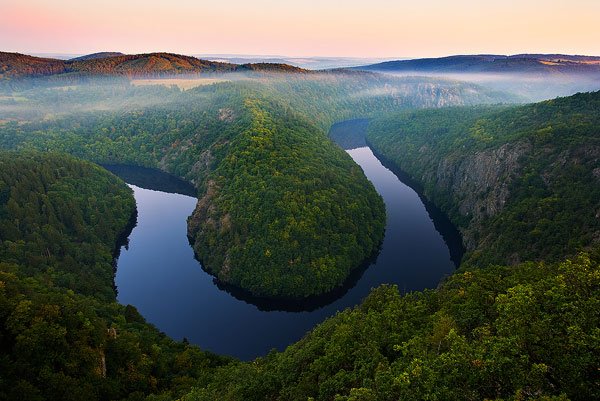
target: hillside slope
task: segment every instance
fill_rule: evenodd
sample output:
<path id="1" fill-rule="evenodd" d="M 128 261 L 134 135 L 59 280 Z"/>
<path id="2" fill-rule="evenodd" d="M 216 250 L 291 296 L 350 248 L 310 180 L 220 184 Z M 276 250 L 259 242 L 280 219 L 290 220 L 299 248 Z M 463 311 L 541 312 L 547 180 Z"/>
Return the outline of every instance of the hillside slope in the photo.
<path id="1" fill-rule="evenodd" d="M 124 54 L 125 53 L 117 52 L 99 52 L 97 53 L 89 54 L 69 59 L 72 61 L 81 61 L 93 59 L 106 58 L 106 57 L 123 56 Z"/>
<path id="2" fill-rule="evenodd" d="M 200 202 L 190 222 L 190 236 L 205 268 L 224 282 L 236 285 L 261 296 L 301 298 L 325 292 L 343 283 L 348 274 L 376 249 L 383 235 L 384 210 L 382 201 L 362 172 L 343 151 L 332 145 L 316 126 L 280 104 L 278 100 L 260 93 L 256 85 L 223 84 L 180 93 L 173 103 L 125 113 L 80 115 L 57 121 L 40 121 L 27 126 L 10 123 L 0 127 L 4 147 L 59 149 L 99 162 L 132 164 L 160 168 L 176 174 L 195 184 L 199 191 Z M 158 87 L 159 92 L 170 97 L 174 89 Z M 150 94 L 158 88 L 147 88 Z M 337 247 L 328 247 L 334 241 Z"/>
<path id="3" fill-rule="evenodd" d="M 68 71 L 95 75 L 100 74 L 117 75 L 140 76 L 158 76 L 172 74 L 176 74 L 210 72 L 224 72 L 236 70 L 236 65 L 224 63 L 212 62 L 198 59 L 193 57 L 167 53 L 147 53 L 149 54 L 126 55 L 80 60 L 65 61 Z"/>
<path id="4" fill-rule="evenodd" d="M 468 251 L 467 262 L 478 265 L 514 263 L 526 260 L 553 260 L 600 243 L 600 91 L 502 110 L 486 108 L 463 108 L 401 113 L 371 122 L 367 138 L 374 150 L 411 176 L 427 197 L 444 210 L 462 230 Z"/>
<path id="5" fill-rule="evenodd" d="M 0 231 L 4 240 L 0 245 L 0 340 L 2 376 L 0 396 L 7 399 L 86 400 L 171 400 L 179 397 L 183 400 L 341 400 L 346 401 L 412 399 L 455 400 L 507 399 L 560 401 L 597 399 L 600 395 L 597 383 L 600 283 L 598 254 L 584 255 L 559 263 L 527 263 L 517 266 L 491 268 L 457 273 L 435 290 L 401 296 L 395 287 L 378 288 L 358 307 L 344 311 L 322 323 L 295 345 L 245 364 L 207 354 L 186 343 L 175 343 L 144 322 L 133 307 L 115 304 L 107 273 L 112 270 L 110 253 L 119 230 L 124 228 L 134 202 L 126 185 L 96 166 L 61 155 L 0 152 Z M 102 297 L 90 283 L 107 290 Z M 101 275 L 86 275 L 93 266 Z M 80 252 L 81 248 L 93 248 L 95 252 Z M 100 214 L 103 224 L 96 224 Z"/>
<path id="6" fill-rule="evenodd" d="M 301 340 L 281 352 L 275 352 L 249 363 L 218 368 L 213 382 L 206 386 L 199 386 L 180 400 L 185 401 L 259 401 L 266 400 L 289 401 L 349 401 L 416 400 L 457 401 L 503 400 L 586 401 L 600 397 L 597 374 L 600 351 L 598 334 L 600 295 L 599 259 L 581 255 L 575 259 L 553 264 L 533 263 L 456 273 L 435 290 L 401 296 L 397 288 L 383 286 L 374 290 L 359 306 L 344 311 L 318 325 Z"/>
<path id="7" fill-rule="evenodd" d="M 189 223 L 189 234 L 204 268 L 222 280 L 260 296 L 298 299 L 324 293 L 342 285 L 351 271 L 376 250 L 383 235 L 384 213 L 382 201 L 362 172 L 349 156 L 327 139 L 326 131 L 336 119 L 411 107 L 431 107 L 496 100 L 496 94 L 472 85 L 449 81 L 410 78 L 401 80 L 370 73 L 308 74 L 216 84 L 182 92 L 175 88 L 155 87 L 142 88 L 101 86 L 100 95 L 114 96 L 114 110 L 103 113 L 77 113 L 58 118 L 43 114 L 40 120 L 29 123 L 11 121 L 0 126 L 0 145 L 6 148 L 31 148 L 60 150 L 100 163 L 122 163 L 159 168 L 190 181 L 198 188 L 200 201 Z M 77 110 L 84 103 L 83 110 L 96 109 L 95 104 L 85 104 L 97 91 L 97 89 L 43 90 L 42 102 L 53 97 L 59 101 L 71 96 Z M 28 112 L 36 102 L 25 102 Z M 143 97 L 142 105 L 136 107 L 136 99 Z"/>
<path id="8" fill-rule="evenodd" d="M 587 400 L 600 398 L 598 382 L 600 281 L 598 248 L 565 261 L 561 252 L 571 253 L 593 233 L 597 209 L 597 93 L 517 108 L 473 108 L 407 111 L 385 118 L 380 113 L 430 105 L 464 104 L 494 97 L 461 84 L 417 79 L 393 81 L 374 75 L 377 85 L 368 80 L 350 83 L 333 74 L 317 81 L 300 78 L 281 82 L 227 83 L 181 92 L 174 88 L 104 87 L 99 91 L 78 88 L 18 94 L 44 111 L 56 98 L 90 106 L 85 113 L 43 114 L 31 120 L 0 121 L 0 145 L 6 148 L 60 150 L 92 160 L 159 167 L 195 183 L 200 195 L 199 211 L 213 218 L 191 221 L 192 228 L 205 224 L 213 238 L 242 227 L 237 236 L 248 243 L 255 238 L 242 228 L 268 221 L 279 227 L 268 213 L 282 203 L 291 207 L 283 211 L 297 237 L 310 240 L 311 218 L 341 206 L 344 218 L 373 209 L 359 204 L 373 195 L 373 191 L 355 193 L 365 179 L 358 168 L 323 142 L 330 121 L 366 115 L 375 118 L 369 138 L 373 146 L 379 131 L 397 164 L 414 160 L 415 172 L 423 164 L 422 182 L 431 197 L 466 228 L 475 220 L 460 216 L 459 195 L 472 198 L 465 206 L 474 212 L 496 211 L 502 240 L 531 252 L 544 248 L 556 263 L 536 262 L 459 271 L 434 290 L 401 296 L 397 288 L 383 287 L 374 291 L 361 305 L 330 318 L 283 352 L 274 352 L 249 363 L 233 363 L 183 343 L 175 343 L 144 323 L 135 309 L 112 303 L 108 263 L 117 232 L 124 227 L 134 204 L 125 185 L 93 165 L 64 156 L 0 152 L 0 327 L 1 367 L 0 398 L 68 400 L 111 399 L 186 400 L 333 400 L 340 401 L 418 399 L 441 400 Z M 516 233 L 502 234 L 504 221 L 533 223 L 549 230 L 531 232 Z M 505 203 L 481 202 L 508 176 L 510 196 Z M 116 108 L 99 111 L 89 99 L 101 93 L 105 100 L 121 99 Z M 269 260 L 264 248 L 240 247 L 236 256 Z M 150 95 L 167 101 L 141 104 L 132 100 Z M 537 151 L 518 153 L 511 146 L 523 142 Z M 343 184 L 341 201 L 326 189 Z M 499 255 L 472 252 L 474 262 Z M 513 204 L 520 215 L 503 214 Z M 505 251 L 491 243 L 480 249 Z M 451 192 L 464 181 L 464 194 Z M 436 197 L 436 187 L 451 188 Z M 556 231 L 560 237 L 539 237 Z M 230 236 L 233 246 L 243 243 Z M 329 227 L 336 232 L 335 217 Z M 303 205 L 315 206 L 305 213 Z"/>
<path id="9" fill-rule="evenodd" d="M 168 53 L 155 53 L 128 55 L 107 52 L 94 54 L 80 57 L 69 60 L 61 60 L 35 57 L 17 53 L 0 52 L 0 80 L 24 78 L 36 78 L 52 76 L 99 76 L 158 77 L 186 74 L 241 72 L 257 71 L 266 72 L 285 72 L 290 73 L 309 72 L 300 68 L 282 64 L 275 64 L 265 63 L 240 65 L 202 60 L 194 57 Z"/>
<path id="10" fill-rule="evenodd" d="M 66 62 L 63 60 L 35 57 L 17 53 L 12 53 L 0 52 L 0 80 L 4 80 L 24 77 L 43 76 L 58 74 L 62 74 L 67 72 L 66 66 Z"/>
<path id="11" fill-rule="evenodd" d="M 121 305 L 116 302 L 113 259 L 115 250 L 121 245 L 118 241 L 131 230 L 135 203 L 130 189 L 119 179 L 98 166 L 65 155 L 50 153 L 0 151 L 0 372 L 0 399 L 47 400 L 111 400 L 140 398 L 151 393 L 170 392 L 175 396 L 184 392 L 200 378 L 209 379 L 212 368 L 230 361 L 201 351 L 196 347 L 175 342 L 144 321 L 134 307 Z"/>

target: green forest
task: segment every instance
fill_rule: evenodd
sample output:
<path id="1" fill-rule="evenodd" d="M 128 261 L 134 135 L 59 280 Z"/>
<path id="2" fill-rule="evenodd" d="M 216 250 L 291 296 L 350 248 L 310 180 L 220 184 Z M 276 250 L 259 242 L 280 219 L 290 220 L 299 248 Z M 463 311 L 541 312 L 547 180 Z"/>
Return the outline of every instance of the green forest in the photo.
<path id="1" fill-rule="evenodd" d="M 17 153 L 2 151 L 0 155 L 0 323 L 0 400 L 93 400 L 144 399 L 146 395 L 168 391 L 172 396 L 184 394 L 191 385 L 210 382 L 213 367 L 229 363 L 228 359 L 203 352 L 196 347 L 173 341 L 145 322 L 134 307 L 120 305 L 116 301 L 113 283 L 115 249 L 120 237 L 131 229 L 131 220 L 135 218 L 135 203 L 130 189 L 119 179 L 98 166 L 63 154 L 28 152 Z"/>
<path id="2" fill-rule="evenodd" d="M 445 107 L 509 101 L 508 95 L 487 92 L 469 84 L 420 78 L 386 78 L 373 74 L 344 73 L 279 79 L 271 77 L 210 85 L 188 90 L 158 86 L 136 88 L 120 80 L 70 88 L 40 88 L 8 93 L 1 99 L 0 168 L 0 398 L 42 400 L 338 400 L 588 400 L 600 398 L 600 365 L 598 216 L 600 196 L 598 181 L 600 93 L 591 93 L 524 106 Z M 115 250 L 135 219 L 135 202 L 126 184 L 94 163 L 118 163 L 157 168 L 183 178 L 197 187 L 199 203 L 188 224 L 192 245 L 207 269 L 221 279 L 265 297 L 302 297 L 322 293 L 340 284 L 352 269 L 376 249 L 383 236 L 385 210 L 381 199 L 356 163 L 325 136 L 332 122 L 359 117 L 372 118 L 366 139 L 375 152 L 410 175 L 425 196 L 441 208 L 462 231 L 468 251 L 462 267 L 433 290 L 401 295 L 397 287 L 385 286 L 373 290 L 361 304 L 329 318 L 283 352 L 274 351 L 249 363 L 215 355 L 183 342 L 175 342 L 144 321 L 134 307 L 117 304 L 113 287 Z"/>
<path id="3" fill-rule="evenodd" d="M 301 297 L 323 293 L 341 284 L 353 268 L 375 251 L 383 235 L 384 214 L 383 203 L 371 184 L 346 154 L 328 141 L 315 126 L 258 91 L 254 85 L 225 84 L 188 93 L 164 89 L 166 100 L 162 106 L 135 109 L 125 113 L 96 113 L 66 117 L 57 121 L 37 120 L 27 125 L 11 121 L 2 128 L 2 146 L 9 148 L 58 150 L 101 163 L 120 163 L 162 168 L 195 183 L 202 201 L 190 221 L 190 236 L 197 239 L 194 246 L 205 267 L 222 280 L 262 296 Z M 134 89 L 131 98 L 137 98 L 140 94 Z M 260 158 L 266 165 L 256 164 Z"/>
<path id="4" fill-rule="evenodd" d="M 583 254 L 559 263 L 525 263 L 514 266 L 458 271 L 435 290 L 401 296 L 396 287 L 378 287 L 361 305 L 332 317 L 283 352 L 274 352 L 247 364 L 201 352 L 197 347 L 172 341 L 145 322 L 133 307 L 118 305 L 111 294 L 112 254 L 120 230 L 126 229 L 134 209 L 130 191 L 119 179 L 91 164 L 61 154 L 1 152 L 2 196 L 0 219 L 3 240 L 0 298 L 2 380 L 0 386 L 1 398 L 64 400 L 120 399 L 247 400 L 373 400 L 414 399 L 452 400 L 507 399 L 586 400 L 598 398 L 598 290 L 600 283 L 597 253 Z M 104 225 L 91 225 L 102 210 Z M 27 219 L 12 220 L 7 210 L 18 216 L 26 212 Z M 50 238 L 43 237 L 44 227 L 55 230 Z M 29 201 L 15 207 L 15 197 Z M 80 252 L 88 246 L 95 252 Z M 82 277 L 90 286 L 81 287 Z"/>
<path id="5" fill-rule="evenodd" d="M 414 78 L 389 78 L 370 73 L 340 72 L 280 77 L 267 74 L 255 79 L 220 83 L 183 91 L 173 87 L 153 86 L 138 88 L 118 79 L 65 88 L 42 88 L 11 93 L 11 99 L 7 101 L 7 122 L 0 126 L 0 146 L 9 149 L 31 149 L 61 151 L 98 163 L 113 164 L 119 163 L 158 168 L 187 180 L 198 188 L 199 205 L 189 221 L 189 234 L 194 240 L 194 248 L 205 267 L 223 282 L 234 285 L 259 296 L 287 298 L 302 298 L 325 293 L 343 284 L 349 274 L 376 251 L 382 239 L 385 219 L 383 202 L 371 184 L 349 156 L 326 139 L 326 131 L 335 120 L 400 109 L 511 100 L 508 94 L 491 92 L 475 85 L 450 81 Z"/>
<path id="6" fill-rule="evenodd" d="M 366 259 L 376 250 L 383 236 L 385 213 L 383 202 L 357 165 L 351 162 L 346 154 L 312 126 L 292 116 L 279 117 L 277 108 L 255 99 L 246 99 L 244 105 L 250 116 L 250 126 L 239 132 L 230 145 L 228 153 L 209 180 L 206 193 L 200 200 L 188 230 L 196 237 L 195 248 L 206 264 L 222 281 L 232 283 L 261 296 L 298 297 L 320 294 L 339 286 L 358 262 Z"/>
<path id="7" fill-rule="evenodd" d="M 213 382 L 204 387 L 199 386 L 182 400 L 344 400 L 361 401 L 418 399 L 437 400 L 592 400 L 600 396 L 597 371 L 599 359 L 598 332 L 599 284 L 598 257 L 583 254 L 561 263 L 550 264 L 529 262 L 517 266 L 489 268 L 455 273 L 436 290 L 401 296 L 397 287 L 383 286 L 374 290 L 359 306 L 345 311 L 320 324 L 304 338 L 281 353 L 274 352 L 251 363 L 218 368 Z"/>
<path id="8" fill-rule="evenodd" d="M 600 92 L 574 95 L 525 106 L 462 108 L 402 112 L 373 120 L 366 138 L 376 152 L 408 174 L 427 197 L 443 209 L 463 233 L 468 252 L 463 264 L 483 266 L 533 260 L 557 261 L 566 256 L 598 247 L 600 238 L 600 189 L 598 172 L 600 167 Z"/>

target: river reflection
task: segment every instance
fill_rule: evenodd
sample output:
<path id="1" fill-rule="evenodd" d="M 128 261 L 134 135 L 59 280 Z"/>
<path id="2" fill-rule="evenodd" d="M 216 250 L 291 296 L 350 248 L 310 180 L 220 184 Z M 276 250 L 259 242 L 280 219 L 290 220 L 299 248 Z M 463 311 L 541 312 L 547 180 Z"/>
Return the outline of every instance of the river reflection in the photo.
<path id="1" fill-rule="evenodd" d="M 387 214 L 386 234 L 376 259 L 359 270 L 343 289 L 308 303 L 285 303 L 253 298 L 241 291 L 223 286 L 201 268 L 187 239 L 186 220 L 195 207 L 196 199 L 189 196 L 146 189 L 132 185 L 138 208 L 138 221 L 129 238 L 128 246 L 121 250 L 115 279 L 120 303 L 134 305 L 146 319 L 174 339 L 186 338 L 206 350 L 247 360 L 265 354 L 272 348 L 280 350 L 299 339 L 316 324 L 339 311 L 356 305 L 375 287 L 385 283 L 395 284 L 404 292 L 436 287 L 441 279 L 455 269 L 447 246 L 418 195 L 381 164 L 367 146 L 347 151 L 363 169 L 385 201 Z"/>

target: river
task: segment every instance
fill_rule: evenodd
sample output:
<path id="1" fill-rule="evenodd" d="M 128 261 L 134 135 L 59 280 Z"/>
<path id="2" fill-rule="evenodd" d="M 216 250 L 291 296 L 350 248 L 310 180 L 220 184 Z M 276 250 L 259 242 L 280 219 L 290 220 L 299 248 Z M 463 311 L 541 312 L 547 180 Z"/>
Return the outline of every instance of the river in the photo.
<path id="1" fill-rule="evenodd" d="M 273 348 L 280 350 L 299 339 L 316 324 L 339 311 L 359 304 L 372 288 L 385 283 L 396 284 L 401 292 L 435 288 L 443 277 L 452 273 L 456 266 L 447 243 L 451 243 L 452 230 L 444 230 L 448 224 L 420 199 L 419 195 L 382 164 L 367 146 L 346 150 L 362 168 L 384 200 L 386 207 L 387 220 L 385 237 L 377 258 L 359 269 L 342 289 L 304 305 L 290 305 L 254 299 L 230 288 L 219 285 L 212 276 L 204 271 L 195 257 L 186 235 L 186 220 L 193 210 L 197 199 L 186 194 L 185 185 L 172 176 L 173 185 L 165 185 L 164 174 L 160 173 L 161 179 L 153 179 L 151 170 L 136 175 L 139 179 L 128 177 L 123 166 L 120 174 L 133 188 L 138 210 L 137 224 L 129 236 L 128 244 L 121 249 L 115 279 L 119 303 L 134 305 L 147 320 L 174 339 L 180 340 L 184 338 L 206 350 L 247 360 L 263 355 Z M 161 182 L 160 191 L 152 190 L 153 182 Z"/>

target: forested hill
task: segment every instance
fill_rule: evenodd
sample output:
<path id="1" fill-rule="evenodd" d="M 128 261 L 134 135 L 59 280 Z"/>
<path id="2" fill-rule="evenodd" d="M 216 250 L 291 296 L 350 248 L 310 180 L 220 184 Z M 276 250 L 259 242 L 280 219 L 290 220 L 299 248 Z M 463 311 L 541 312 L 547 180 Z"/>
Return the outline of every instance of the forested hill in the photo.
<path id="1" fill-rule="evenodd" d="M 384 215 L 383 202 L 360 169 L 345 152 L 333 145 L 316 126 L 258 88 L 268 93 L 268 88 L 256 85 L 228 83 L 185 92 L 177 92 L 174 103 L 125 113 L 80 115 L 65 120 L 40 122 L 27 126 L 10 123 L 0 127 L 4 147 L 57 149 L 104 163 L 124 163 L 161 168 L 181 176 L 196 185 L 201 199 L 190 223 L 190 235 L 204 267 L 223 281 L 263 296 L 301 298 L 326 292 L 342 284 L 349 273 L 376 250 L 383 235 Z M 173 96 L 173 89 L 159 88 L 167 96 Z M 150 88 L 145 92 L 152 93 L 156 88 Z"/>
<path id="2" fill-rule="evenodd" d="M 230 360 L 201 352 L 198 348 L 173 341 L 145 322 L 134 307 L 117 304 L 113 285 L 113 258 L 117 240 L 130 231 L 135 205 L 132 192 L 121 180 L 96 165 L 59 154 L 27 152 L 21 153 L 0 151 L 0 400 L 98 400 L 141 399 L 151 393 L 171 392 L 174 397 L 200 381 L 208 382 L 212 368 Z"/>
<path id="3" fill-rule="evenodd" d="M 353 76 L 330 74 L 300 74 L 290 77 L 226 82 L 185 91 L 158 86 L 139 88 L 127 85 L 35 90 L 17 94 L 32 101 L 15 100 L 8 105 L 9 109 L 31 114 L 38 105 L 45 111 L 65 102 L 58 110 L 73 108 L 85 111 L 62 116 L 43 112 L 30 123 L 10 120 L 0 125 L 0 146 L 15 149 L 59 150 L 102 163 L 123 163 L 163 169 L 191 182 L 198 188 L 200 201 L 189 223 L 189 235 L 205 268 L 223 281 L 261 296 L 287 298 L 302 298 L 327 292 L 343 284 L 349 273 L 376 250 L 382 237 L 385 218 L 382 201 L 364 174 L 348 155 L 328 140 L 325 132 L 335 120 L 406 108 L 494 101 L 505 96 L 472 85 L 449 81 L 413 78 L 399 79 L 372 74 Z M 100 99 L 104 112 L 88 112 L 100 107 L 89 98 Z"/>
<path id="4" fill-rule="evenodd" d="M 115 53 L 102 53 L 66 60 L 40 58 L 17 53 L 0 52 L 0 80 L 49 76 L 71 76 L 75 74 L 84 76 L 107 75 L 113 75 L 133 77 L 156 77 L 185 74 L 214 73 L 258 71 L 297 73 L 309 71 L 283 64 L 272 64 L 266 63 L 241 65 L 207 61 L 188 56 L 166 53 L 154 53 L 130 55 L 126 55 Z"/>
<path id="5" fill-rule="evenodd" d="M 120 180 L 95 166 L 60 154 L 0 153 L 0 258 L 0 366 L 2 373 L 0 392 L 1 399 L 52 400 L 174 400 L 197 401 L 232 400 L 338 400 L 342 401 L 416 399 L 451 400 L 522 399 L 557 401 L 598 399 L 600 392 L 597 384 L 598 348 L 598 254 L 582 255 L 570 261 L 550 264 L 527 263 L 510 267 L 498 267 L 455 274 L 436 290 L 401 296 L 396 287 L 377 288 L 360 306 L 333 316 L 283 352 L 275 352 L 246 364 L 204 353 L 194 346 L 174 342 L 146 323 L 133 307 L 116 304 L 109 279 L 112 271 L 111 252 L 120 230 L 125 229 L 134 204 L 130 192 Z"/>
<path id="6" fill-rule="evenodd" d="M 62 74 L 66 72 L 66 62 L 62 60 L 36 57 L 17 53 L 12 53 L 0 52 L 0 79 L 4 80 L 14 78 Z"/>
<path id="7" fill-rule="evenodd" d="M 259 401 L 266 400 L 289 401 L 332 401 L 428 400 L 459 401 L 501 400 L 586 401 L 600 398 L 597 374 L 600 351 L 598 343 L 600 269 L 598 256 L 581 255 L 575 259 L 553 264 L 531 263 L 508 267 L 496 267 L 454 274 L 436 290 L 401 296 L 397 288 L 383 286 L 376 289 L 356 308 L 346 310 L 318 325 L 301 340 L 279 353 L 274 352 L 253 362 L 218 368 L 211 384 L 198 386 L 182 401 Z"/>
<path id="8" fill-rule="evenodd" d="M 501 74 L 505 73 L 516 74 L 535 74 L 540 75 L 574 73 L 591 73 L 600 74 L 600 57 L 551 54 L 521 54 L 512 56 L 496 55 L 460 55 L 437 58 L 431 58 L 391 61 L 359 67 L 353 69 L 372 71 L 425 73 L 456 73 L 465 74 L 474 73 Z"/>
<path id="9" fill-rule="evenodd" d="M 580 94 L 525 106 L 500 109 L 488 108 L 455 108 L 401 113 L 374 120 L 370 125 L 367 139 L 375 151 L 404 171 L 423 189 L 425 196 L 441 207 L 462 230 L 468 250 L 467 263 L 484 266 L 490 263 L 515 263 L 526 260 L 556 260 L 580 250 L 600 246 L 600 92 Z"/>
<path id="10" fill-rule="evenodd" d="M 498 101 L 499 97 L 472 84 L 415 78 L 393 79 L 374 74 L 359 74 L 352 82 L 336 74 L 316 77 L 298 74 L 295 79 L 221 83 L 185 91 L 159 86 L 136 88 L 126 85 L 34 89 L 8 95 L 1 101 L 0 146 L 20 150 L 0 155 L 0 399 L 63 400 L 265 400 L 373 401 L 378 400 L 537 400 L 554 401 L 598 399 L 600 257 L 596 246 L 598 185 L 598 94 L 586 94 L 518 108 L 449 108 L 425 111 L 397 110 Z M 358 166 L 340 149 L 327 142 L 325 131 L 333 121 L 364 116 L 374 118 L 368 140 L 425 187 L 426 195 L 445 208 L 475 244 L 471 261 L 482 263 L 517 249 L 523 259 L 545 250 L 554 262 L 527 262 L 510 266 L 459 270 L 435 290 L 403 295 L 394 287 L 377 288 L 361 305 L 333 316 L 283 352 L 274 352 L 245 364 L 205 353 L 185 343 L 176 343 L 146 324 L 133 307 L 117 305 L 111 285 L 112 251 L 133 210 L 133 199 L 125 184 L 95 165 L 62 155 L 34 153 L 30 149 L 61 150 L 90 160 L 158 167 L 195 183 L 201 200 L 189 225 L 195 246 L 215 274 L 269 295 L 304 294 L 342 279 L 349 260 L 358 265 L 360 253 L 367 253 L 383 232 L 382 202 Z M 473 212 L 497 210 L 489 230 L 476 237 Z M 462 216 L 460 195 L 470 197 L 473 214 Z M 590 252 L 565 260 L 562 254 L 591 244 Z M 447 188 L 459 187 L 458 195 Z"/>

